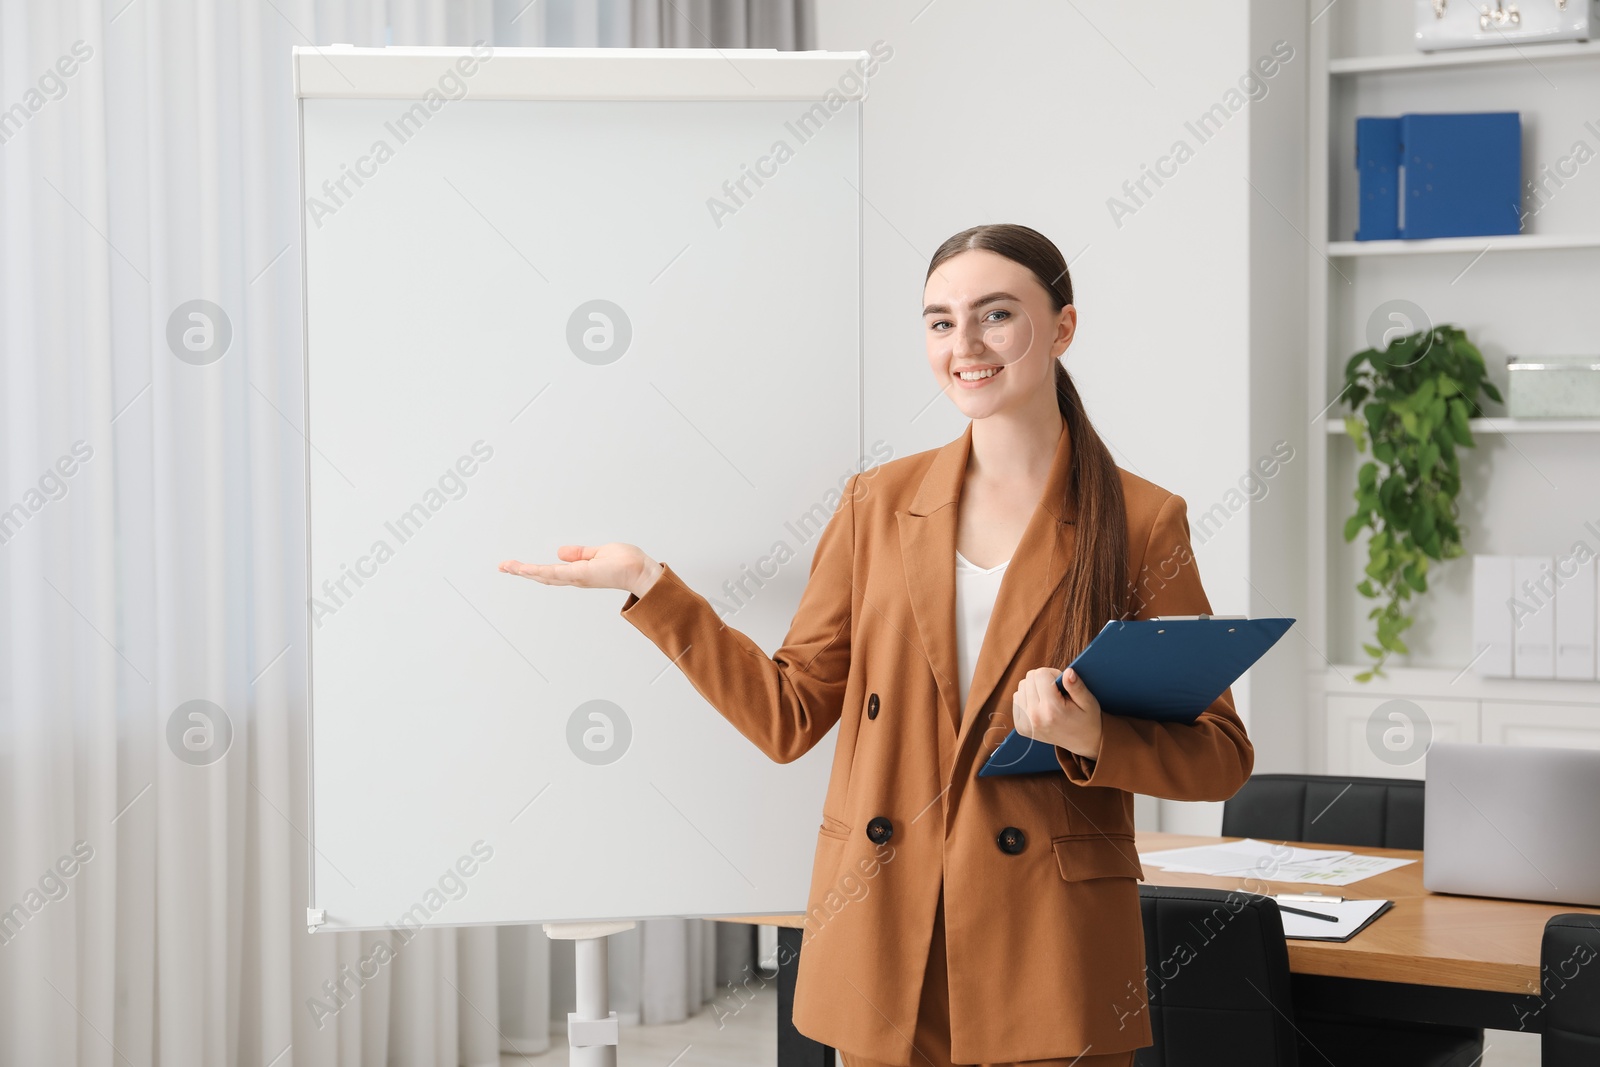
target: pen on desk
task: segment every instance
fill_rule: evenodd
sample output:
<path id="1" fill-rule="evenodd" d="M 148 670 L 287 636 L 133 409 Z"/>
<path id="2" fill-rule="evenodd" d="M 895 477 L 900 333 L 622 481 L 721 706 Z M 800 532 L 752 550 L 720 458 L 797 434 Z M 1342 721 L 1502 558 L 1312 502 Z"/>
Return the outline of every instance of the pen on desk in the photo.
<path id="1" fill-rule="evenodd" d="M 1326 921 L 1335 922 L 1339 922 L 1339 917 L 1324 913 L 1297 908 L 1279 903 L 1279 907 L 1280 911 L 1310 917 L 1321 919 Z"/>

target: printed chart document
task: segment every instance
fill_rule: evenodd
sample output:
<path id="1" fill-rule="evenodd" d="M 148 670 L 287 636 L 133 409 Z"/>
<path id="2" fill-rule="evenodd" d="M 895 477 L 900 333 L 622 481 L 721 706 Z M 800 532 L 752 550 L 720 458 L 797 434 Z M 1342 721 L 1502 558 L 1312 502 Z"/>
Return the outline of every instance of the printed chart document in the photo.
<path id="1" fill-rule="evenodd" d="M 1310 883 L 1333 886 L 1344 886 L 1416 862 L 1412 859 L 1351 854 L 1344 858 L 1313 866 L 1297 865 L 1286 865 L 1271 877 L 1277 880 Z"/>
<path id="2" fill-rule="evenodd" d="M 1140 862 L 1169 871 L 1217 876 L 1252 876 L 1267 880 L 1342 886 L 1415 862 L 1411 859 L 1358 855 L 1346 850 L 1327 850 L 1296 847 L 1246 838 L 1239 841 L 1140 853 Z"/>

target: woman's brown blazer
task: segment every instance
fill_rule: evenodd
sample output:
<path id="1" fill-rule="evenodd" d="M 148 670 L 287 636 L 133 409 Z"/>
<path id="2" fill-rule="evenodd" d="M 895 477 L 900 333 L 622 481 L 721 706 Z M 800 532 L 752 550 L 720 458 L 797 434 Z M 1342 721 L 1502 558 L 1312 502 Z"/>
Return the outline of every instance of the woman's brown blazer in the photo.
<path id="1" fill-rule="evenodd" d="M 1003 1062 L 1117 1052 L 1151 1044 L 1137 880 L 1143 874 L 1134 845 L 1133 793 L 1180 800 L 1226 800 L 1247 780 L 1254 750 L 1226 692 L 1191 724 L 1164 724 L 1107 714 L 1099 759 L 1089 761 L 1057 747 L 1064 775 L 977 776 L 978 768 L 1012 728 L 1011 699 L 1023 674 L 1048 663 L 1062 601 L 1056 595 L 1074 546 L 1074 526 L 1060 514 L 1072 444 L 1063 428 L 1047 484 L 1003 578 L 966 702 L 958 717 L 954 581 L 958 502 L 971 443 L 971 422 L 959 439 L 852 476 L 817 542 L 807 584 L 782 647 L 770 658 L 667 566 L 643 597 L 629 595 L 620 613 L 671 658 L 708 702 L 774 761 L 787 764 L 809 751 L 838 723 L 839 734 L 819 827 L 793 1013 L 799 1031 L 832 1047 L 885 1063 L 908 1065 L 938 895 L 944 891 L 952 1058 L 957 1062 Z M 1211 613 L 1190 548 L 1184 499 L 1122 471 L 1129 535 L 1130 609 L 1135 617 Z"/>

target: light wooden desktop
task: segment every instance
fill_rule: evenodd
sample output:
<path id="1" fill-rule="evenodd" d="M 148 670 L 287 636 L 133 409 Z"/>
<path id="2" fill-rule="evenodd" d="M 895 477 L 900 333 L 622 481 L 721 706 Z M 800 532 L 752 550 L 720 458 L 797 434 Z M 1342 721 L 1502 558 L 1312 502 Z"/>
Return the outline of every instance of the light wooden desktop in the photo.
<path id="1" fill-rule="evenodd" d="M 1570 912 L 1600 913 L 1596 908 L 1431 893 L 1422 886 L 1422 853 L 1418 850 L 1351 848 L 1356 853 L 1411 858 L 1418 862 L 1342 887 L 1329 887 L 1321 891 L 1351 898 L 1393 899 L 1393 907 L 1350 941 L 1341 943 L 1288 939 L 1290 971 L 1300 974 L 1524 995 L 1539 994 L 1540 947 L 1544 924 L 1554 914 Z M 1147 864 L 1144 879 L 1147 884 L 1294 893 L 1317 888 L 1295 883 L 1165 872 Z M 1136 835 L 1139 852 L 1232 841 L 1240 838 L 1141 832 Z M 799 929 L 804 916 L 795 914 L 731 920 Z M 1337 846 L 1289 842 L 1317 849 Z"/>

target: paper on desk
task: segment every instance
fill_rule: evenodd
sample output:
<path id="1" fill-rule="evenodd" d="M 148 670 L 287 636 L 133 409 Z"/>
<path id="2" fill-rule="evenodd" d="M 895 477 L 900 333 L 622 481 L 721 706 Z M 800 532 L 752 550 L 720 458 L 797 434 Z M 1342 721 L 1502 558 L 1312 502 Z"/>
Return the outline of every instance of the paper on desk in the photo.
<path id="1" fill-rule="evenodd" d="M 1352 856 L 1349 851 L 1301 848 L 1246 838 L 1240 841 L 1155 851 L 1140 854 L 1140 861 L 1169 871 L 1214 875 L 1253 874 L 1262 878 L 1284 880 L 1282 872 L 1288 867 L 1308 872 Z"/>
<path id="2" fill-rule="evenodd" d="M 1416 862 L 1412 859 L 1363 855 L 1350 855 L 1332 862 L 1311 865 L 1289 864 L 1281 865 L 1275 873 L 1263 876 L 1275 881 L 1300 882 L 1334 886 L 1344 886 Z"/>
<path id="3" fill-rule="evenodd" d="M 1329 850 L 1301 848 L 1247 838 L 1240 841 L 1140 853 L 1141 862 L 1167 871 L 1222 876 L 1252 876 L 1266 880 L 1342 886 L 1392 870 L 1415 861 L 1411 859 L 1358 855 L 1346 850 Z"/>
<path id="4" fill-rule="evenodd" d="M 1377 912 L 1388 904 L 1387 900 L 1354 900 L 1319 902 L 1307 902 L 1301 899 L 1282 902 L 1298 909 L 1336 915 L 1340 921 L 1333 923 L 1288 912 L 1280 912 L 1285 937 L 1299 939 L 1340 941 L 1347 939 Z"/>

